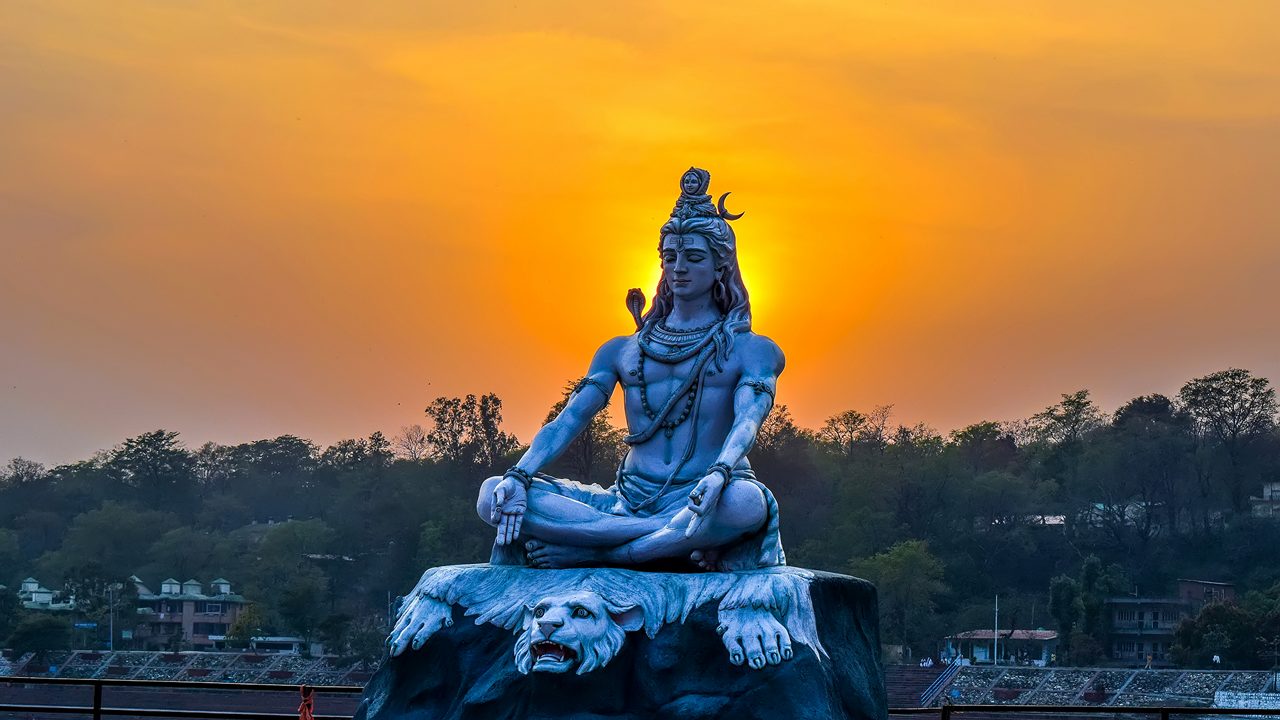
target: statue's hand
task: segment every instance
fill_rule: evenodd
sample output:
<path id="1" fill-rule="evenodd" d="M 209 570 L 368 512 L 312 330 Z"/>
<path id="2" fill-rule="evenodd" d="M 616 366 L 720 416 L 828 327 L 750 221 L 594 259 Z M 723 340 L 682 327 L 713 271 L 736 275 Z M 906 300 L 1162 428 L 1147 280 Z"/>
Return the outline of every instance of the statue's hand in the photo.
<path id="1" fill-rule="evenodd" d="M 490 521 L 497 526 L 496 544 L 501 545 L 511 544 L 519 536 L 524 514 L 527 508 L 527 490 L 514 476 L 506 476 L 496 486 L 493 493 L 492 513 Z"/>
<path id="2" fill-rule="evenodd" d="M 726 484 L 726 480 L 723 474 L 719 472 L 711 472 L 704 476 L 690 493 L 687 507 L 693 514 L 685 533 L 685 537 L 692 537 L 702 525 L 706 518 L 715 508 Z"/>

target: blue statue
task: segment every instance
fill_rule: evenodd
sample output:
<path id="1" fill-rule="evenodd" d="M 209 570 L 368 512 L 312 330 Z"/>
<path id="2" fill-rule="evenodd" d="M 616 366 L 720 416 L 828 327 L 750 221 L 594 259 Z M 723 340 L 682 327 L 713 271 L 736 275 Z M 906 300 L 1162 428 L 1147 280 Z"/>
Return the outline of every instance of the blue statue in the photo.
<path id="1" fill-rule="evenodd" d="M 777 503 L 768 488 L 756 479 L 747 458 L 760 426 L 773 405 L 777 379 L 784 366 L 784 356 L 774 341 L 752 332 L 749 296 L 738 265 L 735 233 L 727 221 L 741 217 L 725 210 L 725 193 L 715 205 L 708 194 L 709 172 L 692 167 L 681 177 L 681 193 L 669 220 L 661 227 L 658 249 L 663 273 L 650 309 L 642 314 L 644 295 L 638 290 L 629 291 L 627 302 L 638 331 L 603 343 L 563 411 L 537 433 L 521 460 L 504 474 L 484 481 L 477 504 L 479 515 L 497 529 L 492 564 L 528 565 L 537 568 L 658 566 L 710 570 L 745 570 L 786 564 L 779 537 Z M 560 454 L 606 405 L 618 383 L 622 383 L 629 449 L 610 488 L 551 477 L 538 471 Z"/>
<path id="2" fill-rule="evenodd" d="M 886 716 L 874 587 L 862 580 L 784 565 L 775 496 L 755 478 L 747 456 L 771 407 L 784 356 L 771 340 L 752 332 L 749 300 L 737 260 L 733 215 L 706 193 L 710 175 L 693 167 L 681 176 L 681 195 L 659 235 L 662 278 L 647 313 L 643 294 L 633 289 L 626 298 L 637 332 L 604 342 L 562 412 L 539 431 L 515 467 L 482 483 L 477 511 L 497 532 L 490 563 L 429 568 L 407 596 L 388 639 L 391 657 L 367 688 L 358 720 L 406 720 L 411 717 L 740 718 L 819 717 L 883 720 Z M 608 489 L 540 473 L 604 407 L 621 383 L 629 449 Z"/>

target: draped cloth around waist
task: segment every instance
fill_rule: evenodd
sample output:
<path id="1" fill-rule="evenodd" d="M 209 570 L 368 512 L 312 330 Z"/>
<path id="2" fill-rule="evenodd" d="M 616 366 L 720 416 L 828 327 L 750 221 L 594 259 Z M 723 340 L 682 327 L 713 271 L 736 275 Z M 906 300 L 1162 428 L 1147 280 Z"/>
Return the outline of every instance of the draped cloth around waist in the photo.
<path id="1" fill-rule="evenodd" d="M 616 482 L 609 487 L 540 475 L 534 479 L 532 489 L 555 493 L 579 501 L 607 514 L 622 517 L 657 517 L 669 520 L 687 506 L 689 493 L 701 478 L 677 479 L 655 479 L 620 471 Z M 720 566 L 726 570 L 748 570 L 787 564 L 780 539 L 778 504 L 773 494 L 755 475 L 750 467 L 733 470 L 730 482 L 749 482 L 758 487 L 764 497 L 767 513 L 766 523 L 754 533 L 721 549 Z"/>

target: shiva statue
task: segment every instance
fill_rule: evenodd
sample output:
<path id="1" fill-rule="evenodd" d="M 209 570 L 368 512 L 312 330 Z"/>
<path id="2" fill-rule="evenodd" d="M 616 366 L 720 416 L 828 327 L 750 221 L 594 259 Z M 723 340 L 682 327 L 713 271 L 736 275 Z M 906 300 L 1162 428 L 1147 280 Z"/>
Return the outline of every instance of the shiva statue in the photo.
<path id="1" fill-rule="evenodd" d="M 489 563 L 429 567 L 405 598 L 388 639 L 390 656 L 369 683 L 356 720 L 467 719 L 492 717 L 756 719 L 804 717 L 858 720 L 887 719 L 875 588 L 864 580 L 786 565 L 779 534 L 779 508 L 772 492 L 756 478 L 747 457 L 771 408 L 785 358 L 773 341 L 752 331 L 750 304 L 738 262 L 736 238 L 723 193 L 715 203 L 707 192 L 711 175 L 692 167 L 681 176 L 679 199 L 659 233 L 660 281 L 650 306 L 639 289 L 626 294 L 636 332 L 604 342 L 560 413 L 541 428 L 514 467 L 483 482 L 477 502 L 478 514 L 497 531 Z M 608 488 L 541 473 L 605 407 L 620 384 L 629 448 Z"/>
<path id="2" fill-rule="evenodd" d="M 656 569 L 737 571 L 784 565 L 775 497 L 754 475 L 747 456 L 774 401 L 777 380 L 784 367 L 783 353 L 771 339 L 753 332 L 749 298 L 738 263 L 736 237 L 728 222 L 742 216 L 725 210 L 725 192 L 714 205 L 708 191 L 710 173 L 691 167 L 680 179 L 681 192 L 669 220 L 660 228 L 658 249 L 663 273 L 647 313 L 643 293 L 633 288 L 626 300 L 638 330 L 603 343 L 561 413 L 539 430 L 521 459 L 502 475 L 483 481 L 476 510 L 497 532 L 491 564 L 555 568 L 608 566 Z M 622 386 L 628 450 L 609 488 L 549 476 L 539 470 L 555 459 L 607 404 L 619 382 Z"/>

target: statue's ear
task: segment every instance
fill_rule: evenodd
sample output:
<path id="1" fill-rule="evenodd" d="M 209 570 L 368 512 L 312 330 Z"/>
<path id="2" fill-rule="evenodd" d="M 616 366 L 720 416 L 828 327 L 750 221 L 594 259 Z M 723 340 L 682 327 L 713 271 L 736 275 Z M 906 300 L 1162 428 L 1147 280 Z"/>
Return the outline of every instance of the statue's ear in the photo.
<path id="1" fill-rule="evenodd" d="M 632 605 L 624 608 L 619 608 L 615 606 L 609 606 L 609 614 L 613 621 L 625 631 L 628 632 L 640 629 L 644 624 L 644 613 L 642 608 L 638 605 Z"/>

